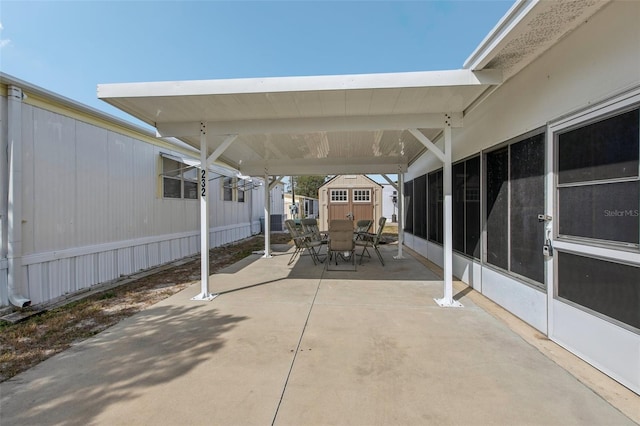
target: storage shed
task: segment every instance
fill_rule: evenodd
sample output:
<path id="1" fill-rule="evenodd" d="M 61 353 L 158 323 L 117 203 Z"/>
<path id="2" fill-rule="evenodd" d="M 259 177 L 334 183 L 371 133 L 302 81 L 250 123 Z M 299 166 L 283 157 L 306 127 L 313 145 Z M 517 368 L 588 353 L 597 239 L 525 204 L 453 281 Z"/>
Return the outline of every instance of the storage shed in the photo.
<path id="1" fill-rule="evenodd" d="M 319 192 L 320 210 L 319 225 L 322 230 L 328 230 L 330 220 L 350 218 L 355 221 L 369 219 L 375 221 L 371 231 L 376 231 L 378 219 L 382 216 L 382 185 L 374 181 L 365 175 L 337 175 L 320 187 Z"/>

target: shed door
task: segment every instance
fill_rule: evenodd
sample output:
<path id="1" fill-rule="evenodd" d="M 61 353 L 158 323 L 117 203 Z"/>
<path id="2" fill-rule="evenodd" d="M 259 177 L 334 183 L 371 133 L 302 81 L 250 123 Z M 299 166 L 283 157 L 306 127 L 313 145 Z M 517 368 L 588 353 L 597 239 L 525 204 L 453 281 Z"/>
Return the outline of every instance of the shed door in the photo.
<path id="1" fill-rule="evenodd" d="M 374 220 L 374 193 L 373 188 L 337 188 L 329 190 L 328 215 L 328 222 L 334 219 L 345 219 L 349 218 L 353 220 L 355 225 L 356 221 L 365 219 Z"/>

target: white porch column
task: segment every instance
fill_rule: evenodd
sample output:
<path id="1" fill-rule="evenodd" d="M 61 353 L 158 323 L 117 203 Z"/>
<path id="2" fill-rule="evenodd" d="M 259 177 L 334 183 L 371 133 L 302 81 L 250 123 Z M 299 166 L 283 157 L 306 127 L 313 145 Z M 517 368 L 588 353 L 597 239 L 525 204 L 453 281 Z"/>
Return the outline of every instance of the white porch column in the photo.
<path id="1" fill-rule="evenodd" d="M 452 278 L 452 181 L 452 131 L 450 118 L 445 121 L 444 134 L 444 141 L 445 145 L 444 149 L 443 182 L 443 191 L 444 201 L 443 205 L 444 233 L 444 295 L 443 299 L 434 299 L 441 307 L 461 307 L 463 305 L 453 299 Z"/>
<path id="2" fill-rule="evenodd" d="M 398 228 L 398 251 L 396 256 L 394 256 L 394 259 L 403 259 L 404 229 L 405 222 L 404 213 L 404 173 L 400 172 L 398 174 L 398 186 L 397 190 L 398 196 L 397 200 L 398 206 L 398 220 L 397 224 Z"/>
<path id="3" fill-rule="evenodd" d="M 211 300 L 218 295 L 209 292 L 209 211 L 208 207 L 209 197 L 209 182 L 207 174 L 208 164 L 207 158 L 208 146 L 206 134 L 206 124 L 201 122 L 200 137 L 200 162 L 201 160 L 199 175 L 200 183 L 199 187 L 200 197 L 200 218 L 201 224 L 200 228 L 201 244 L 201 292 L 190 300 Z"/>
<path id="4" fill-rule="evenodd" d="M 264 189 L 265 187 L 264 204 L 264 241 L 265 245 L 263 258 L 271 258 L 270 241 L 270 214 L 271 210 L 270 199 L 270 194 L 271 186 L 269 180 L 269 176 L 266 172 L 264 177 L 265 181 Z"/>

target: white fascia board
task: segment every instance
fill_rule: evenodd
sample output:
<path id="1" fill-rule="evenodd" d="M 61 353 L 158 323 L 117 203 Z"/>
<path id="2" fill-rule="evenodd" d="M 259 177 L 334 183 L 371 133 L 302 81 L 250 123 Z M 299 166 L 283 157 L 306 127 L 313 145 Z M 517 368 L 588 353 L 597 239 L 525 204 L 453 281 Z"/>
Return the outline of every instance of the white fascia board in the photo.
<path id="1" fill-rule="evenodd" d="M 206 122 L 208 135 L 227 135 L 236 134 L 240 135 L 259 134 L 299 134 L 313 132 L 368 131 L 383 130 L 404 130 L 410 128 L 443 128 L 448 118 L 452 119 L 452 124 L 456 127 L 461 127 L 463 121 L 462 112 L 448 114 L 440 113 L 373 116 L 350 116 L 276 119 L 260 120 L 244 120 L 213 122 Z M 173 136 L 177 137 L 194 136 L 199 133 L 200 122 L 192 122 L 168 123 L 157 123 L 157 131 L 160 136 Z"/>
<path id="2" fill-rule="evenodd" d="M 474 71 L 482 70 L 508 41 L 507 38 L 513 30 L 539 2 L 539 0 L 518 0 L 501 19 L 466 60 L 462 68 Z"/>
<path id="3" fill-rule="evenodd" d="M 122 98 L 195 96 L 212 95 L 323 91 L 428 87 L 462 86 L 501 83 L 501 74 L 489 69 L 480 73 L 466 69 L 453 70 L 393 73 L 321 76 L 284 77 L 208 80 L 176 81 L 132 83 L 99 84 L 97 89 L 98 97 L 103 100 Z"/>

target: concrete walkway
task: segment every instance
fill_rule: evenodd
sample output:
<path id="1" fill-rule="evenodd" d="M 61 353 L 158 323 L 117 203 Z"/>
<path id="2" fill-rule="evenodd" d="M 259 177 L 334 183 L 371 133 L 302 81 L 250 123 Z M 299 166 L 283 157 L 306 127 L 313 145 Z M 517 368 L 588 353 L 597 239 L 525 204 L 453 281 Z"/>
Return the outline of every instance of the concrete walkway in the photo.
<path id="1" fill-rule="evenodd" d="M 630 425 L 637 424 L 518 335 L 507 324 L 474 303 L 472 290 L 457 293 L 464 309 L 439 309 L 432 298 L 442 296 L 442 280 L 414 257 L 393 261 L 396 248 L 390 245 L 382 252 L 388 264 L 383 268 L 374 256 L 353 272 L 325 271 L 322 265 L 314 267 L 308 255 L 288 267 L 289 253 L 278 253 L 270 260 L 255 255 L 211 277 L 212 288 L 223 293 L 212 302 L 193 302 L 188 299 L 200 291 L 196 284 L 1 385 L 0 425 L 4 426 L 45 424 L 110 425 L 470 425 Z"/>

